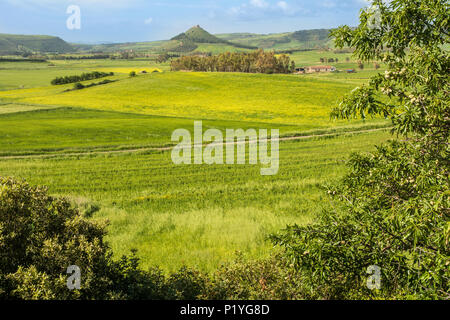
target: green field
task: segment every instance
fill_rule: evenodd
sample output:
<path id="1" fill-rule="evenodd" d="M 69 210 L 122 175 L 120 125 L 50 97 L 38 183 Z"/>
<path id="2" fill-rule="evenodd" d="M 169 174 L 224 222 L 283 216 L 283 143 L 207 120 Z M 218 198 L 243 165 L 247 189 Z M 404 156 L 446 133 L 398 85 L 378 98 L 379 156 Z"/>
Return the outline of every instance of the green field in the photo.
<path id="1" fill-rule="evenodd" d="M 108 239 L 117 257 L 136 248 L 144 266 L 159 265 L 167 271 L 187 265 L 210 271 L 233 258 L 236 251 L 242 251 L 255 258 L 266 256 L 271 248 L 265 237 L 291 223 L 305 224 L 311 222 L 316 214 L 329 205 L 322 186 L 337 180 L 346 172 L 345 161 L 351 152 L 372 150 L 376 144 L 389 138 L 389 132 L 380 129 L 389 124 L 380 118 L 367 121 L 330 121 L 329 112 L 343 95 L 368 79 L 376 71 L 369 69 L 355 74 L 269 75 L 222 73 L 169 72 L 167 64 L 160 65 L 144 60 L 90 60 L 85 61 L 54 61 L 52 67 L 47 63 L 0 63 L 0 175 L 24 178 L 33 184 L 48 185 L 52 194 L 69 197 L 90 219 L 110 220 Z M 180 127 L 192 131 L 194 120 L 203 120 L 204 129 L 250 128 L 279 129 L 283 137 L 302 136 L 302 139 L 280 141 L 280 170 L 276 176 L 260 176 L 260 165 L 174 165 L 171 159 L 171 133 Z M 115 72 L 114 83 L 68 92 L 74 85 L 50 86 L 50 80 L 57 76 L 77 74 L 94 70 Z M 128 76 L 130 70 L 148 70 L 159 67 L 164 73 L 139 74 L 135 79 Z M 296 55 L 304 61 L 312 61 L 324 53 Z"/>
<path id="2" fill-rule="evenodd" d="M 50 81 L 59 76 L 80 74 L 86 72 L 109 70 L 119 74 L 129 70 L 131 66 L 135 70 L 150 70 L 157 68 L 164 70 L 169 70 L 168 64 L 160 64 L 156 65 L 153 61 L 136 59 L 131 62 L 126 60 L 84 60 L 80 61 L 68 60 L 58 60 L 46 62 L 0 62 L 0 92 L 6 90 L 28 88 L 33 88 L 43 86 L 50 85 Z"/>
<path id="3" fill-rule="evenodd" d="M 125 75 L 117 75 L 112 78 L 120 81 L 79 91 L 64 92 L 73 86 L 72 84 L 60 86 L 48 86 L 26 89 L 0 92 L 0 99 L 17 103 L 79 107 L 163 116 L 182 117 L 194 119 L 212 119 L 273 123 L 294 125 L 306 130 L 348 125 L 348 122 L 331 122 L 329 118 L 330 109 L 338 103 L 340 98 L 362 81 L 359 74 L 333 78 L 329 75 L 320 76 L 316 75 L 306 77 L 301 75 L 269 75 L 251 74 L 166 72 L 141 75 L 135 78 L 129 78 Z M 102 71 L 115 70 L 112 68 L 96 68 Z M 93 81 L 85 81 L 86 85 Z"/>

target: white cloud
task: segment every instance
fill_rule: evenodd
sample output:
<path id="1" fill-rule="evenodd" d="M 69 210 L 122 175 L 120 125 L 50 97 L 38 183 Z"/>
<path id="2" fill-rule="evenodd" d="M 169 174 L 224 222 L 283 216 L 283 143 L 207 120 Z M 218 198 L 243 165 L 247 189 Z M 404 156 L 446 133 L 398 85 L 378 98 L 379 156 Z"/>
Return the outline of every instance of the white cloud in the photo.
<path id="1" fill-rule="evenodd" d="M 151 17 L 147 19 L 143 22 L 146 24 L 147 24 L 147 25 L 152 23 L 153 22 L 153 18 Z"/>
<path id="2" fill-rule="evenodd" d="M 288 6 L 287 2 L 283 1 L 279 1 L 277 4 L 277 8 L 278 7 L 284 11 L 287 12 L 289 8 L 289 4 Z"/>
<path id="3" fill-rule="evenodd" d="M 257 8 L 267 8 L 269 5 L 266 1 L 262 0 L 250 0 L 250 5 Z"/>

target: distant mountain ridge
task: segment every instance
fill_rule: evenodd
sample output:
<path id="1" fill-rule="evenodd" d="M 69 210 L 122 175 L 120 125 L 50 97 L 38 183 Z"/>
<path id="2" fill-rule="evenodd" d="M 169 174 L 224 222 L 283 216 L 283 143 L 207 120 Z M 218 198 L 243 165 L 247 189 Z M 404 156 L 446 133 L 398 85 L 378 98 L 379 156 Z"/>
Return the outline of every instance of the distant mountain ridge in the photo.
<path id="1" fill-rule="evenodd" d="M 329 39 L 330 29 L 303 30 L 294 32 L 270 34 L 236 33 L 214 35 L 197 25 L 169 40 L 142 42 L 97 44 L 70 44 L 57 37 L 45 36 L 0 34 L 0 55 L 7 55 L 39 52 L 40 53 L 62 53 L 85 52 L 101 52 L 110 53 L 127 50 L 146 52 L 157 54 L 166 53 L 174 53 L 183 54 L 199 52 L 210 52 L 214 54 L 230 51 L 245 51 L 257 49 L 273 50 L 280 52 L 328 47 L 333 47 L 333 40 Z"/>
<path id="2" fill-rule="evenodd" d="M 39 52 L 44 52 L 67 53 L 75 51 L 75 49 L 69 44 L 60 38 L 52 36 L 30 35 L 22 35 L 4 34 L 0 34 L 0 54 L 6 55 L 7 54 L 17 54 Z"/>

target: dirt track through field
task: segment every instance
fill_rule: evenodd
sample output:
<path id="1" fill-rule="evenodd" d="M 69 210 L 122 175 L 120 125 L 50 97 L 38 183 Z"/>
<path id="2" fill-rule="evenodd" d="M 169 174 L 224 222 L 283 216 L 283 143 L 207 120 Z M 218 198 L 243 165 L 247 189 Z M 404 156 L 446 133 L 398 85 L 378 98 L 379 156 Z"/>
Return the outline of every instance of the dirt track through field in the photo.
<path id="1" fill-rule="evenodd" d="M 10 156 L 0 156 L 0 160 L 3 159 L 17 159 L 40 158 L 65 157 L 91 155 L 114 154 L 142 152 L 155 151 L 159 152 L 172 150 L 175 146 L 168 146 L 166 147 L 157 147 L 139 148 L 115 150 L 77 152 L 37 154 L 30 155 Z M 390 127 L 384 127 L 382 128 L 371 129 L 365 130 L 351 131 L 336 133 L 331 133 L 312 135 L 280 137 L 282 138 L 276 139 L 280 142 L 285 141 L 290 141 L 303 140 L 317 138 L 330 137 L 373 132 L 378 131 L 385 131 L 390 129 Z M 202 147 L 209 145 L 211 146 L 224 145 L 236 144 L 237 145 L 245 143 L 255 143 L 259 141 L 255 140 L 250 140 L 252 141 L 238 142 L 229 142 L 215 143 L 203 144 Z M 193 147 L 199 146 L 194 144 Z"/>

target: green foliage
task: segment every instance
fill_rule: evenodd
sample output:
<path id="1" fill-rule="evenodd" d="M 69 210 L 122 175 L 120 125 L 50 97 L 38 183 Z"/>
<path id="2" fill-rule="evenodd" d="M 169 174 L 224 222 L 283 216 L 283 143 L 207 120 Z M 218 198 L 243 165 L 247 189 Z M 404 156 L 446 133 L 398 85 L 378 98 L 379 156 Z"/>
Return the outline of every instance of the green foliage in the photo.
<path id="1" fill-rule="evenodd" d="M 130 77 L 136 77 L 137 75 L 135 71 L 131 71 L 129 74 Z"/>
<path id="2" fill-rule="evenodd" d="M 205 288 L 202 298 L 206 299 L 223 300 L 298 300 L 306 298 L 308 294 L 304 291 L 303 280 L 299 272 L 286 259 L 282 254 L 274 254 L 267 258 L 251 261 L 246 260 L 244 256 L 240 254 L 235 261 L 219 268 L 211 277 L 210 281 Z"/>
<path id="3" fill-rule="evenodd" d="M 177 272 L 173 273 L 168 277 L 167 282 L 167 289 L 166 293 L 165 298 L 172 300 L 195 300 L 199 298 L 205 291 L 205 289 L 210 281 L 207 275 L 195 270 L 183 267 Z"/>
<path id="4" fill-rule="evenodd" d="M 76 90 L 84 89 L 85 87 L 84 85 L 79 82 L 77 82 L 76 84 L 75 82 L 73 89 Z"/>
<path id="5" fill-rule="evenodd" d="M 223 72 L 265 73 L 269 74 L 276 73 L 290 73 L 294 71 L 296 64 L 292 65 L 289 57 L 283 54 L 277 57 L 274 52 L 264 52 L 263 49 L 249 53 L 233 53 L 229 52 L 217 55 L 218 56 L 184 56 L 176 60 L 172 61 L 171 66 L 173 71 L 185 70 L 200 71 Z"/>
<path id="6" fill-rule="evenodd" d="M 450 14 L 448 1 L 430 0 L 395 0 L 388 3 L 373 1 L 382 13 L 380 25 L 374 29 L 369 27 L 371 16 L 369 11 L 362 11 L 359 28 L 342 27 L 334 32 L 338 46 L 354 46 L 356 56 L 362 60 L 381 59 L 388 65 L 387 73 L 374 76 L 368 85 L 357 88 L 332 112 L 335 117 L 346 118 L 381 114 L 392 119 L 395 133 L 404 135 L 404 140 L 387 143 L 368 155 L 354 154 L 349 163 L 351 170 L 340 186 L 330 187 L 328 192 L 335 206 L 333 210 L 326 210 L 315 224 L 305 227 L 291 226 L 285 232 L 273 237 L 274 241 L 287 249 L 288 255 L 296 261 L 315 297 L 336 298 L 449 298 L 450 261 L 449 154 L 448 144 L 450 123 L 448 70 L 450 65 L 448 52 L 442 49 L 444 44 L 448 44 L 448 18 Z M 380 290 L 371 291 L 366 288 L 367 268 L 370 264 L 380 266 L 382 274 L 382 286 Z"/>
<path id="7" fill-rule="evenodd" d="M 58 77 L 51 81 L 52 86 L 53 85 L 60 85 L 64 84 L 73 83 L 89 80 L 112 76 L 115 74 L 111 72 L 108 73 L 102 72 L 93 71 L 95 72 L 88 73 L 84 73 L 80 76 L 76 75 L 72 76 Z"/>
<path id="8" fill-rule="evenodd" d="M 46 188 L 32 187 L 24 182 L 20 182 L 7 178 L 0 178 L 0 275 L 2 287 L 1 292 L 2 298 L 12 299 L 16 298 L 25 299 L 96 297 L 106 294 L 106 277 L 109 267 L 110 251 L 103 241 L 105 233 L 105 225 L 86 221 L 78 213 L 66 200 L 54 198 L 48 195 Z M 67 267 L 74 264 L 78 265 L 83 271 L 83 289 L 79 291 L 69 291 L 65 286 L 64 275 Z"/>
<path id="9" fill-rule="evenodd" d="M 104 79 L 106 80 L 101 81 L 97 83 L 91 83 L 87 85 L 84 85 L 80 83 L 79 82 L 75 84 L 72 90 L 69 89 L 65 91 L 79 90 L 96 86 L 107 84 L 114 82 L 116 81 L 114 80 Z"/>

